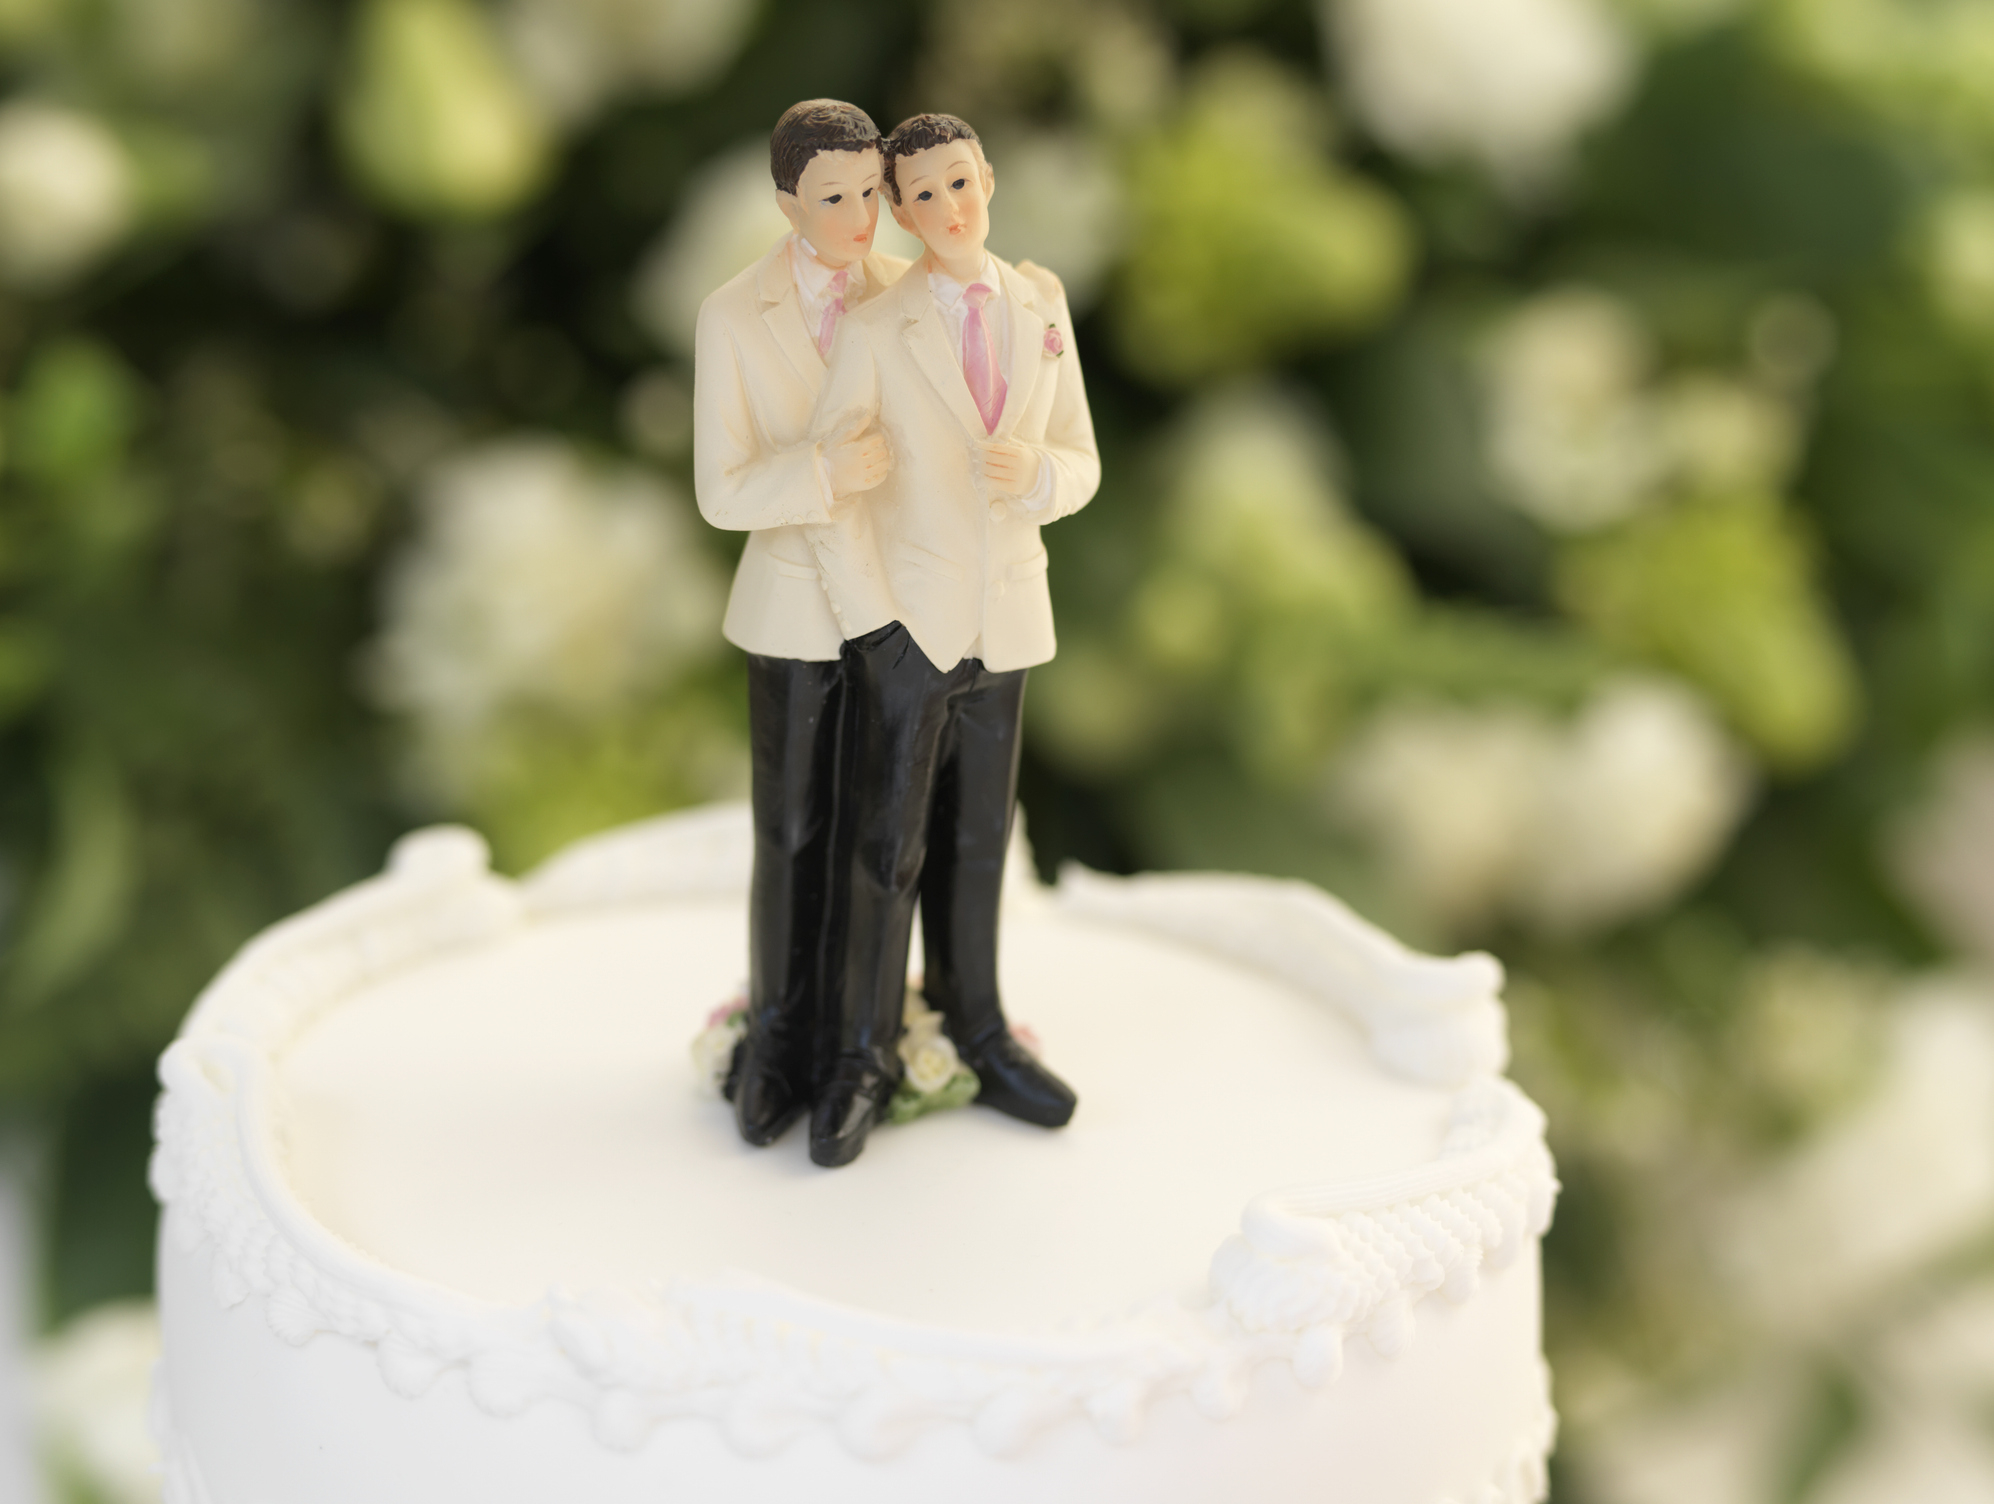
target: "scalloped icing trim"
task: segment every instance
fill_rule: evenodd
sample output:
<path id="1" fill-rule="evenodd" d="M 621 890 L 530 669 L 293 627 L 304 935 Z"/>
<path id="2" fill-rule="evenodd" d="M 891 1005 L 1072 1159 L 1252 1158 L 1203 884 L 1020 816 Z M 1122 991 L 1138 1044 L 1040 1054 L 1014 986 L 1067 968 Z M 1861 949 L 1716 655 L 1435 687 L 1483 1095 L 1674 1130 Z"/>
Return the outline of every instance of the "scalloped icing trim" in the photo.
<path id="1" fill-rule="evenodd" d="M 643 1295 L 553 1293 L 533 1307 L 500 1307 L 409 1277 L 366 1257 L 315 1222 L 290 1191 L 277 1160 L 270 1107 L 271 1053 L 355 987 L 503 932 L 534 914 L 682 896 L 738 894 L 746 883 L 746 811 L 729 806 L 651 822 L 581 844 L 517 885 L 490 874 L 482 842 L 465 830 L 422 831 L 398 844 L 387 871 L 253 940 L 207 991 L 163 1059 L 151 1180 L 174 1244 L 189 1252 L 207 1243 L 214 1294 L 228 1308 L 260 1295 L 272 1330 L 297 1346 L 324 1331 L 372 1346 L 387 1386 L 411 1398 L 457 1367 L 480 1409 L 504 1417 L 550 1397 L 581 1406 L 603 1445 L 632 1450 L 668 1419 L 703 1415 L 744 1455 L 771 1453 L 809 1426 L 827 1426 L 859 1458 L 890 1458 L 932 1424 L 963 1424 L 986 1453 L 1014 1456 L 1045 1428 L 1081 1414 L 1110 1442 L 1132 1441 L 1157 1398 L 1181 1391 L 1215 1421 L 1240 1409 L 1253 1365 L 1284 1360 L 1312 1388 L 1338 1376 L 1345 1339 L 1359 1334 L 1389 1358 L 1411 1338 L 1415 1302 L 1436 1289 L 1457 1302 L 1544 1232 L 1558 1190 L 1539 1110 L 1485 1064 L 1501 1054 L 1500 970 L 1486 957 L 1418 957 L 1312 888 L 1245 878 L 1065 878 L 1049 901 L 1082 915 L 1151 927 L 1261 965 L 1358 1014 L 1385 1064 L 1422 1079 L 1464 1066 L 1446 1143 L 1427 1167 L 1363 1182 L 1298 1188 L 1257 1197 L 1213 1260 L 1208 1307 L 1164 1301 L 1077 1335 L 1020 1340 L 919 1327 L 758 1282 L 677 1282 Z M 1401 1059 L 1381 1043 L 1409 1036 L 1442 1046 Z M 1015 902 L 1048 901 L 1035 884 Z"/>
<path id="2" fill-rule="evenodd" d="M 1443 1495 L 1435 1504 L 1542 1504 L 1549 1492 L 1548 1460 L 1557 1440 L 1558 1420 L 1550 1401 L 1548 1368 L 1543 1370 L 1543 1392 L 1532 1417 L 1489 1479 L 1468 1495 Z M 175 1426 L 162 1390 L 156 1387 L 150 1429 L 161 1456 L 162 1504 L 215 1504 L 191 1447 Z"/>

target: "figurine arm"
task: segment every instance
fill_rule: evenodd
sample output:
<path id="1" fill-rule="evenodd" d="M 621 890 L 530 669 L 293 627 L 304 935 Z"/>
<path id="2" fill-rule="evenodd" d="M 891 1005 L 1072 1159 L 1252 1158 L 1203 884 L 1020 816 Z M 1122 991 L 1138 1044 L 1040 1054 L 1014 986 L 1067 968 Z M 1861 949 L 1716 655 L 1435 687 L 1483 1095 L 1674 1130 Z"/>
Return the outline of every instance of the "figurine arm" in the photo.
<path id="1" fill-rule="evenodd" d="M 1068 515 L 1082 508 L 1093 496 L 1100 481 L 1100 463 L 1068 306 L 1062 286 L 1054 274 L 1026 262 L 1020 266 L 1036 279 L 1055 305 L 1049 341 L 1055 331 L 1063 353 L 1043 356 L 1057 368 L 1049 374 L 1058 382 L 1043 439 L 1037 443 L 1017 443 L 1017 447 L 1037 460 L 1037 473 L 1029 485 L 1019 487 L 1009 505 L 1040 524 Z"/>
<path id="2" fill-rule="evenodd" d="M 899 614 L 887 586 L 870 508 L 852 504 L 852 496 L 839 496 L 834 515 L 824 523 L 803 529 L 817 564 L 820 578 L 841 633 L 849 639 L 896 620 Z M 831 350 L 830 368 L 810 426 L 811 440 L 829 455 L 877 426 L 880 410 L 880 382 L 874 355 L 864 330 L 851 318 L 842 319 Z"/>
<path id="3" fill-rule="evenodd" d="M 1043 464 L 1052 471 L 1052 494 L 1042 521 L 1070 515 L 1085 506 L 1099 489 L 1101 467 L 1072 320 L 1063 288 L 1057 288 L 1055 327 L 1064 343 L 1064 353 L 1054 359 L 1058 384 L 1044 439 Z"/>
<path id="4" fill-rule="evenodd" d="M 830 352 L 826 379 L 818 399 L 809 428 L 810 440 L 827 457 L 876 426 L 880 409 L 879 380 L 876 362 L 864 331 L 853 327 L 853 320 L 845 319 L 841 321 Z"/>
<path id="5" fill-rule="evenodd" d="M 738 350 L 724 317 L 710 299 L 701 309 L 697 323 L 694 387 L 694 481 L 699 510 L 711 525 L 729 530 L 756 530 L 829 520 L 832 498 L 827 469 L 815 443 L 806 442 L 781 449 L 768 449 L 756 423 Z"/>

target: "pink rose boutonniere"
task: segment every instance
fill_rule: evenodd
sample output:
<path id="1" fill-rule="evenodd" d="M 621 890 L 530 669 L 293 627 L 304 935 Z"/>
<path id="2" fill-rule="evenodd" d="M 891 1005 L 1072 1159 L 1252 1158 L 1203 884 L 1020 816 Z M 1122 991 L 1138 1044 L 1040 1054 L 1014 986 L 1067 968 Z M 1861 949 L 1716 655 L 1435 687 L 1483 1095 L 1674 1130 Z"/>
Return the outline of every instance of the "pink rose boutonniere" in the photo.
<path id="1" fill-rule="evenodd" d="M 1055 358 L 1061 356 L 1064 352 L 1064 344 L 1063 339 L 1058 328 L 1049 326 L 1045 331 L 1044 342 L 1044 351 L 1046 356 Z"/>

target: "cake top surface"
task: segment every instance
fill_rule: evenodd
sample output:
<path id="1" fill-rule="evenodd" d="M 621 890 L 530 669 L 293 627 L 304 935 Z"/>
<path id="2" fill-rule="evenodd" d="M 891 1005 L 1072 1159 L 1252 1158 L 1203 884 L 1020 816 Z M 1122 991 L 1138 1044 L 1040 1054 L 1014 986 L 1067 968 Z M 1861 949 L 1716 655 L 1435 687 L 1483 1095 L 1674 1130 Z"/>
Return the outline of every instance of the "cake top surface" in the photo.
<path id="1" fill-rule="evenodd" d="M 828 1173 L 809 1164 L 800 1129 L 768 1150 L 742 1144 L 726 1104 L 697 1081 L 688 1046 L 708 1011 L 738 988 L 746 949 L 744 906 L 736 899 L 680 898 L 534 920 L 486 945 L 440 956 L 360 989 L 310 1023 L 276 1058 L 288 1178 L 322 1225 L 391 1268 L 498 1303 L 531 1303 L 555 1287 L 640 1289 L 680 1276 L 751 1274 L 827 1300 L 917 1322 L 1010 1331 L 1089 1322 L 1151 1299 L 1201 1294 L 1212 1252 L 1237 1226 L 1244 1202 L 1262 1189 L 1401 1172 L 1432 1160 L 1447 1134 L 1453 1092 L 1387 1073 L 1348 1018 L 1283 981 L 1186 944 L 1041 905 L 1008 915 L 1001 971 L 1013 1019 L 1031 1024 L 1084 1101 L 1071 1126 L 1052 1134 L 973 1107 L 882 1130 L 856 1165 Z"/>
<path id="2" fill-rule="evenodd" d="M 1082 1414 L 1110 1441 L 1134 1436 L 1150 1403 L 1182 1391 L 1214 1419 L 1238 1411 L 1255 1364 L 1281 1359 L 1306 1386 L 1334 1379 L 1348 1334 L 1389 1355 L 1407 1342 L 1413 1304 L 1437 1290 L 1460 1302 L 1542 1234 L 1557 1190 L 1539 1111 L 1507 1080 L 1500 968 L 1489 956 L 1422 957 L 1308 885 L 1209 874 L 1110 878 L 1073 870 L 1045 890 L 1018 853 L 1007 870 L 1002 967 L 1009 1008 L 1083 1094 L 1074 1123 L 1052 1135 L 971 1107 L 880 1131 L 859 1163 L 827 1174 L 808 1164 L 800 1142 L 754 1151 L 736 1141 L 726 1106 L 697 1088 L 689 1038 L 741 981 L 750 840 L 745 808 L 720 805 L 584 841 L 518 882 L 493 874 L 473 833 L 445 828 L 406 838 L 384 872 L 263 933 L 208 987 L 163 1057 L 151 1180 L 173 1248 L 205 1250 L 214 1295 L 229 1309 L 257 1297 L 270 1328 L 300 1346 L 328 1332 L 369 1347 L 389 1388 L 412 1396 L 457 1370 L 478 1407 L 505 1416 L 551 1396 L 582 1406 L 605 1445 L 632 1449 L 672 1415 L 705 1414 L 738 1451 L 767 1452 L 816 1425 L 861 1457 L 888 1456 L 929 1423 L 963 1424 L 986 1452 L 1009 1456 L 1063 1417 Z"/>

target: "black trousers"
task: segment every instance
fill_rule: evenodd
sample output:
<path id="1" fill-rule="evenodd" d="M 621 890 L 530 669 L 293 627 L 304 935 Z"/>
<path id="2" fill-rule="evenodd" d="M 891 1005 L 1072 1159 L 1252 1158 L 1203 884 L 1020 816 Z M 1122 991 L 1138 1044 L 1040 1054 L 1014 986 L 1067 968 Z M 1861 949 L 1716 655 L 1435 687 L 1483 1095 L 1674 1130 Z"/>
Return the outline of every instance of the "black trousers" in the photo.
<path id="1" fill-rule="evenodd" d="M 816 1031 L 834 1008 L 824 1004 L 826 986 L 835 983 L 835 939 L 829 904 L 843 681 L 841 661 L 820 662 L 748 655 L 748 682 L 754 846 L 750 904 L 749 1027 L 765 1037 L 773 1060 L 790 1073 L 801 1093 L 811 1089 Z"/>
<path id="2" fill-rule="evenodd" d="M 1025 669 L 993 674 L 976 658 L 939 671 L 898 622 L 843 645 L 846 710 L 834 885 L 844 943 L 836 1034 L 824 1044 L 839 1054 L 867 1056 L 886 1075 L 900 1074 L 896 1052 L 913 918 L 918 900 L 925 943 L 925 992 L 959 1046 L 972 1047 L 1005 1027 L 997 987 L 997 913 L 1016 791 Z"/>

